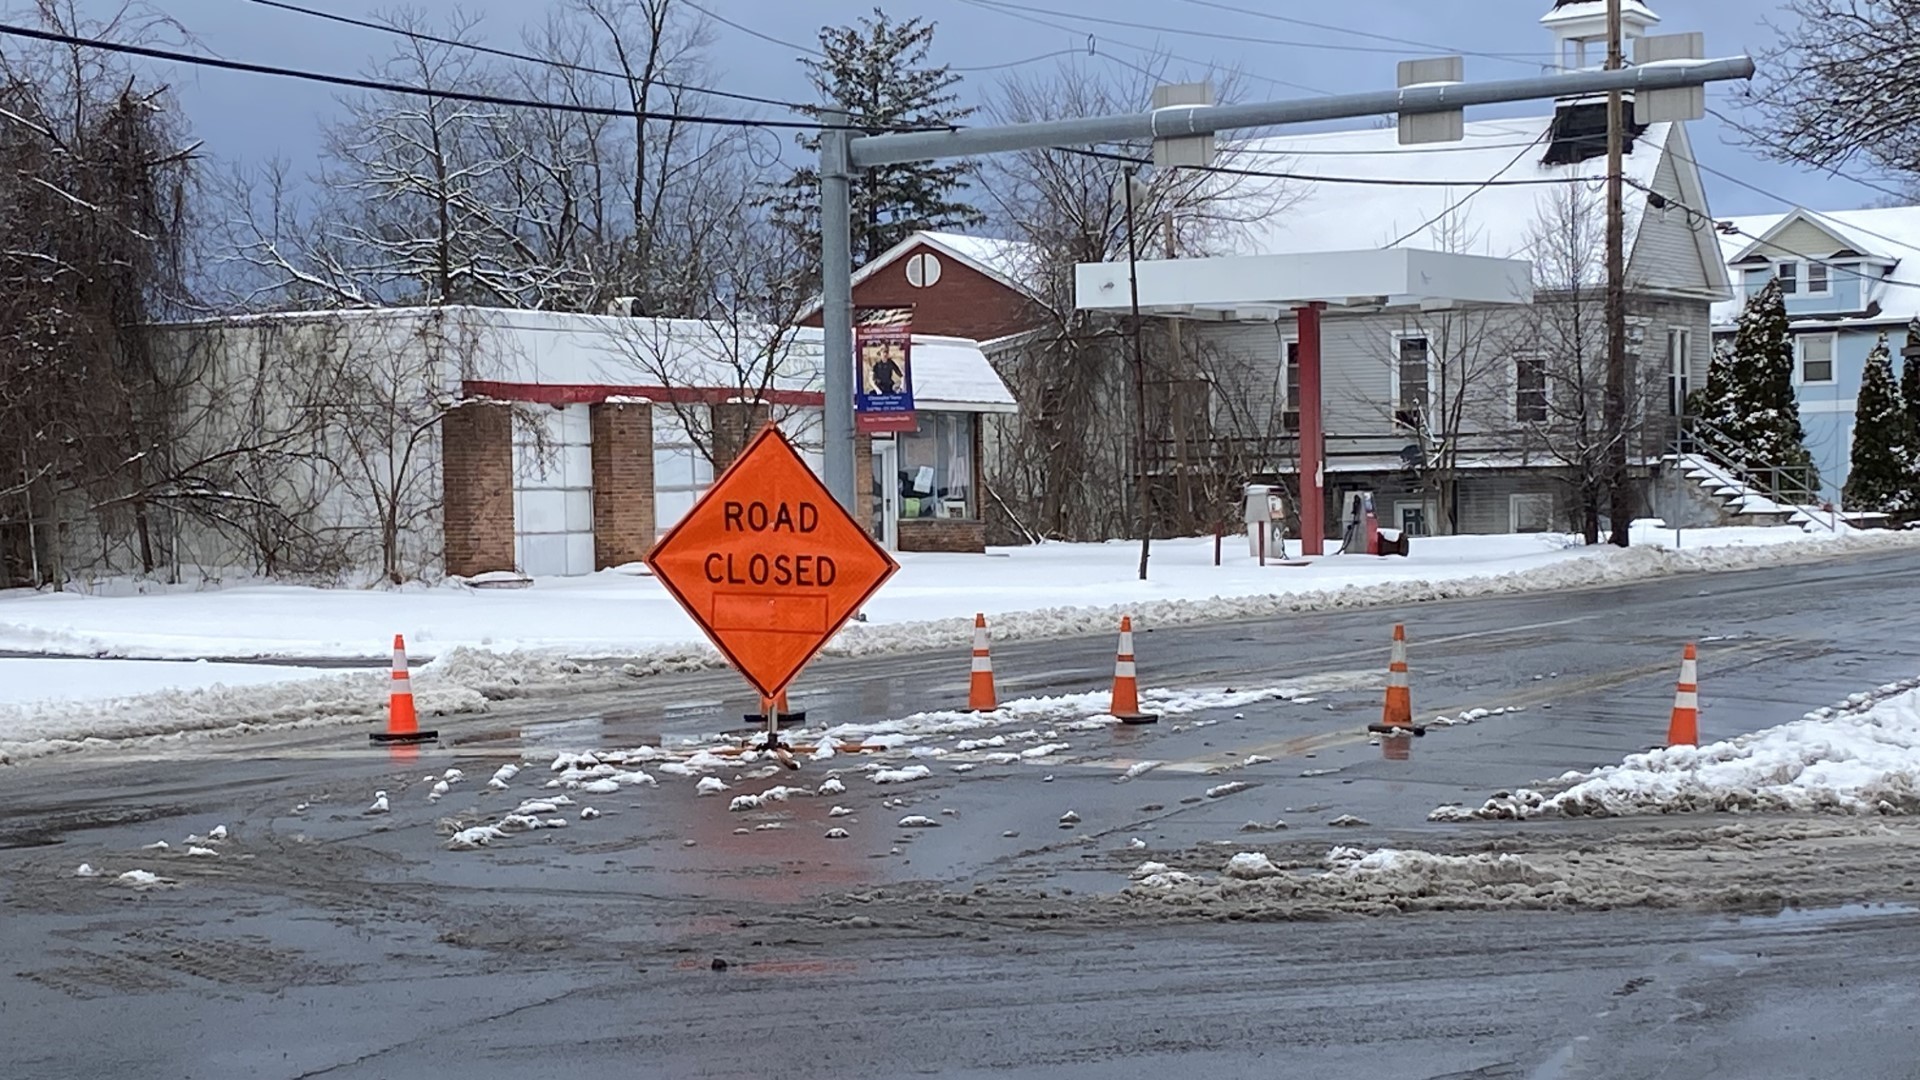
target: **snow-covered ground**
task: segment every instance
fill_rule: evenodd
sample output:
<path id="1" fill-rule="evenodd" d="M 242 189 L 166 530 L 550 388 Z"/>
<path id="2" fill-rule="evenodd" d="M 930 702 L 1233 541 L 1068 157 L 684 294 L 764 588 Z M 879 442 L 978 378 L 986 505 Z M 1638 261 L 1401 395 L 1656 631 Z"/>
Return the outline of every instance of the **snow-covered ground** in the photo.
<path id="1" fill-rule="evenodd" d="M 1498 795 L 1475 809 L 1443 805 L 1430 815 L 1432 820 L 1519 819 L 1547 816 L 1633 815 L 1720 811 L 1747 812 L 1786 811 L 1905 815 L 1920 813 L 1920 679 L 1885 685 L 1807 714 L 1803 719 L 1736 738 L 1699 747 L 1673 747 L 1630 756 L 1620 764 L 1558 777 L 1553 795 L 1526 788 Z"/>
<path id="2" fill-rule="evenodd" d="M 416 655 L 435 656 L 416 689 L 441 695 L 445 712 L 483 707 L 476 691 L 487 685 L 567 677 L 566 657 L 624 656 L 640 672 L 718 665 L 720 658 L 657 581 L 643 575 L 610 571 L 586 577 L 538 580 L 525 589 L 476 589 L 457 583 L 389 589 L 323 589 L 267 584 L 190 588 L 119 584 L 92 592 L 0 591 L 0 649 L 88 656 L 92 661 L 0 659 L 0 755 L 36 741 L 163 736 L 171 732 L 365 721 L 384 706 L 376 675 L 328 675 L 291 666 L 132 662 L 107 658 L 377 658 L 400 632 Z M 1259 566 L 1233 536 L 1225 543 L 1225 565 L 1215 567 L 1212 538 L 1157 542 L 1147 582 L 1137 580 L 1137 544 L 1050 544 L 977 555 L 905 554 L 902 571 L 829 646 L 829 653 L 855 655 L 965 646 L 974 612 L 985 611 L 997 641 L 1111 631 L 1123 613 L 1148 627 L 1427 599 L 1548 591 L 1644 579 L 1680 572 L 1742 569 L 1895 546 L 1920 546 L 1920 534 L 1878 532 L 1816 537 L 1791 527 L 1688 530 L 1676 552 L 1673 533 L 1652 523 L 1636 526 L 1633 549 L 1587 548 L 1560 534 L 1416 538 L 1408 559 L 1331 555 L 1297 566 Z"/>
<path id="3" fill-rule="evenodd" d="M 22 706 L 135 696 L 170 690 L 197 690 L 216 687 L 237 688 L 315 678 L 315 670 L 284 665 L 224 663 L 200 661 L 150 661 L 12 658 L 0 660 L 0 706 Z"/>
<path id="4" fill-rule="evenodd" d="M 1410 558 L 1329 555 L 1304 566 L 1258 565 L 1229 537 L 1224 566 L 1214 567 L 1212 538 L 1156 542 L 1148 581 L 1137 580 L 1137 543 L 1057 544 L 994 550 L 990 555 L 903 554 L 903 570 L 866 608 L 867 621 L 848 626 L 831 651 L 866 653 L 965 643 L 976 611 L 990 615 L 996 640 L 1106 630 L 1122 611 L 1157 625 L 1277 611 L 1585 586 L 1691 570 L 1734 569 L 1880 546 L 1920 546 L 1918 534 L 1862 533 L 1818 538 L 1791 527 L 1688 530 L 1678 553 L 1670 530 L 1637 526 L 1634 549 L 1586 548 L 1558 534 L 1416 538 Z M 322 589 L 268 584 L 113 595 L 19 590 L 0 592 L 0 649 L 100 656 L 192 659 L 207 657 L 378 657 L 399 632 L 417 653 L 432 654 L 457 646 L 494 651 L 557 651 L 578 657 L 706 649 L 700 632 L 654 579 L 610 571 L 584 577 L 542 579 L 523 589 L 475 589 L 456 584 L 395 589 Z"/>

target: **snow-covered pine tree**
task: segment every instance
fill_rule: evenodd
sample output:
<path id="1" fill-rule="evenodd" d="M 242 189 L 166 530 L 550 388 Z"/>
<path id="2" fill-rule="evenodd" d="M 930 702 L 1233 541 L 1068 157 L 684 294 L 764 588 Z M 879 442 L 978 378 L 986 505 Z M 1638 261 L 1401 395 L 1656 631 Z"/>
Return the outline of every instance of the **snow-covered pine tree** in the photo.
<path id="1" fill-rule="evenodd" d="M 1903 515 L 1911 511 L 1916 493 L 1915 471 L 1916 428 L 1896 383 L 1887 338 L 1884 332 L 1867 358 L 1856 407 L 1850 466 L 1842 500 L 1847 509 Z"/>
<path id="2" fill-rule="evenodd" d="M 955 125 L 977 110 L 959 104 L 953 88 L 961 79 L 947 67 L 927 64 L 935 26 L 917 17 L 896 24 L 877 6 L 871 19 L 862 16 L 855 26 L 821 28 L 819 39 L 824 58 L 800 58 L 824 103 L 837 103 L 848 109 L 851 125 L 867 128 L 939 128 Z M 972 226 L 984 220 L 984 215 L 961 197 L 962 188 L 974 169 L 971 162 L 947 160 L 882 166 L 856 174 L 852 183 L 852 259 L 856 268 L 917 230 Z M 802 236 L 807 251 L 819 250 L 819 177 L 813 164 L 799 167 L 771 199 L 776 219 Z M 818 135 L 802 134 L 796 141 L 807 151 L 818 151 Z"/>
<path id="3" fill-rule="evenodd" d="M 1907 326 L 1901 382 L 1901 394 L 1906 412 L 1920 429 L 1920 315 Z"/>
<path id="4" fill-rule="evenodd" d="M 1731 424 L 1730 384 L 1735 361 L 1731 345 L 1723 340 L 1715 343 L 1705 385 L 1690 394 L 1687 404 L 1688 417 L 1703 421 L 1712 430 L 1726 430 Z"/>
<path id="5" fill-rule="evenodd" d="M 1725 377 L 1721 407 L 1712 424 L 1718 431 L 1717 448 L 1737 463 L 1759 469 L 1784 469 L 1811 489 L 1818 483 L 1806 446 L 1793 385 L 1794 349 L 1779 280 L 1771 279 L 1748 302 L 1740 316 Z"/>

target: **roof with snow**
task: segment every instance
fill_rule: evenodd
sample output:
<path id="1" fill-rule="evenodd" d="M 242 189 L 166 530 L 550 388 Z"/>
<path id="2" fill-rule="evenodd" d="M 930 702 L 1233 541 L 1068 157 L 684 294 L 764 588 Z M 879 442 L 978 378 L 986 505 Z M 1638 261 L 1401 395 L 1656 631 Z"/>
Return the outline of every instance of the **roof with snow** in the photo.
<path id="1" fill-rule="evenodd" d="M 1904 323 L 1920 317 L 1920 206 L 1819 212 L 1801 207 L 1787 213 L 1740 216 L 1722 219 L 1718 242 L 1728 265 L 1752 256 L 1820 262 L 1845 251 L 1868 257 L 1871 267 L 1864 272 L 1866 290 L 1861 302 L 1867 313 L 1817 317 L 1796 313 L 1794 325 L 1851 323 L 1877 325 Z M 1834 239 L 1821 250 L 1802 250 L 1806 242 L 1779 239 L 1796 223 L 1808 223 Z M 1738 315 L 1745 296 L 1714 305 L 1714 325 L 1731 325 Z M 1845 265 L 1835 268 L 1842 273 L 1861 273 Z"/>
<path id="2" fill-rule="evenodd" d="M 821 330 L 695 320 L 650 318 L 450 305 L 438 308 L 349 309 L 261 314 L 175 325 L 175 329 L 317 324 L 335 320 L 367 332 L 339 347 L 405 349 L 418 345 L 433 319 L 445 319 L 444 327 L 433 331 L 460 360 L 459 380 L 537 386 L 602 387 L 615 396 L 633 396 L 632 387 L 722 390 L 760 385 L 760 375 L 772 370 L 767 389 L 812 394 L 823 392 Z M 913 335 L 912 374 L 918 407 L 930 410 L 976 412 L 1016 411 L 1014 399 L 973 340 Z"/>
<path id="3" fill-rule="evenodd" d="M 1272 137 L 1235 144 L 1234 166 L 1289 175 L 1287 179 L 1245 180 L 1247 197 L 1279 205 L 1279 210 L 1245 227 L 1233 254 L 1283 254 L 1400 246 L 1506 258 L 1527 257 L 1536 223 L 1546 215 L 1563 183 L 1578 178 L 1592 181 L 1596 191 L 1606 178 L 1605 156 L 1570 165 L 1542 165 L 1552 134 L 1552 116 L 1468 122 L 1459 143 L 1402 146 L 1392 128 Z M 1646 187 L 1651 187 L 1668 143 L 1682 128 L 1664 123 L 1650 126 L 1624 158 L 1626 226 L 1629 251 L 1647 205 Z"/>
<path id="4" fill-rule="evenodd" d="M 1037 246 L 1027 242 L 975 236 L 949 232 L 923 230 L 914 233 L 860 267 L 851 280 L 855 287 L 912 249 L 924 244 L 939 253 L 964 264 L 1012 289 L 1035 296 L 1038 291 L 1029 286 L 1040 263 Z M 818 306 L 817 302 L 808 309 L 808 315 Z"/>

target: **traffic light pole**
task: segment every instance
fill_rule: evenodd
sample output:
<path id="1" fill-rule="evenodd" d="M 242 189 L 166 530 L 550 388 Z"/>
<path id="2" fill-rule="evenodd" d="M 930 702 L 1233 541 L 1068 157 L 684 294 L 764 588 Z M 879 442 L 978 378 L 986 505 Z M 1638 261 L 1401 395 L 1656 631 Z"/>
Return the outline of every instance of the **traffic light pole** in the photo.
<path id="1" fill-rule="evenodd" d="M 1569 73 L 1478 83 L 1440 83 L 1356 94 L 1237 105 L 1176 106 L 1140 113 L 977 128 L 856 136 L 847 130 L 844 110 L 823 110 L 820 146 L 825 408 L 825 482 L 835 498 L 851 513 L 855 505 L 850 209 L 850 182 L 855 171 L 876 166 L 1104 142 L 1173 139 L 1240 129 L 1389 114 L 1412 115 L 1450 112 L 1469 106 L 1623 91 L 1638 92 L 1683 88 L 1752 77 L 1753 60 L 1743 56 L 1723 59 L 1670 61 L 1627 69 Z"/>

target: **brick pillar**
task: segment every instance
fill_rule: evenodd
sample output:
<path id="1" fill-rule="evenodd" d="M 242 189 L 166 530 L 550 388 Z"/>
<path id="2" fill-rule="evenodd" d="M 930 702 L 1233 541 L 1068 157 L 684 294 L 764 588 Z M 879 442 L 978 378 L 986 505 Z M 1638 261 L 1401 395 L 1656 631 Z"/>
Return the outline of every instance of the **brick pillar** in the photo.
<path id="1" fill-rule="evenodd" d="M 871 530 L 874 512 L 872 439 L 869 435 L 856 433 L 854 452 L 855 517 L 862 527 Z M 875 533 L 875 539 L 880 539 L 883 533 Z"/>
<path id="2" fill-rule="evenodd" d="M 770 406 L 764 403 L 726 402 L 711 405 L 712 459 L 716 474 L 734 461 L 771 417 Z"/>
<path id="3" fill-rule="evenodd" d="M 595 565 L 598 570 L 641 560 L 653 544 L 656 527 L 652 408 L 650 404 L 603 402 L 590 406 L 591 456 Z"/>
<path id="4" fill-rule="evenodd" d="M 468 404 L 447 412 L 441 419 L 443 490 L 443 560 L 446 574 L 462 576 L 515 568 L 514 549 L 512 415 L 510 405 Z"/>

